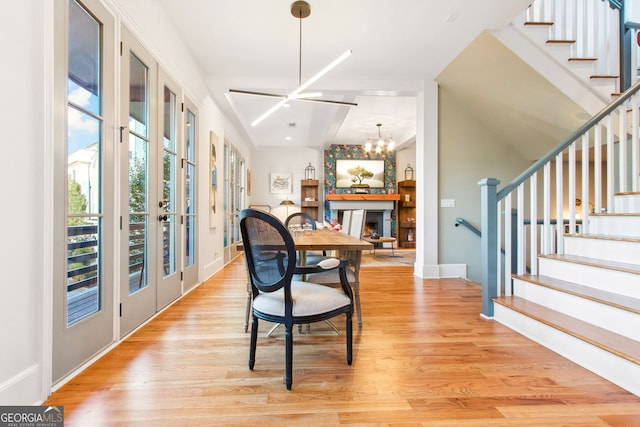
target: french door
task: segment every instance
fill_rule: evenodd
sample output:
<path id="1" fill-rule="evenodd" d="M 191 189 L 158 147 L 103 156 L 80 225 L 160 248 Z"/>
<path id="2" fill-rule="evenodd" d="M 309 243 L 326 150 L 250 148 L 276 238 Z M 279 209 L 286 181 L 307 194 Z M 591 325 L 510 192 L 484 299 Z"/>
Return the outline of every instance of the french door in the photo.
<path id="1" fill-rule="evenodd" d="M 54 252 L 53 331 L 52 340 L 52 380 L 55 384 L 114 342 L 114 264 L 113 260 L 115 231 L 114 188 L 110 173 L 114 167 L 114 80 L 113 68 L 115 53 L 113 49 L 114 26 L 113 17 L 95 0 L 67 0 L 54 3 L 55 20 L 60 24 L 55 36 L 55 72 L 54 87 L 55 113 L 54 164 L 54 241 L 57 248 Z"/>
<path id="2" fill-rule="evenodd" d="M 158 66 L 155 60 L 124 26 L 121 32 L 122 39 L 121 76 L 121 168 L 123 172 L 121 179 L 121 204 L 123 208 L 120 224 L 121 232 L 120 335 L 124 336 L 182 294 L 182 255 L 183 189 L 179 172 L 183 165 L 181 94 L 178 87 Z"/>
<path id="3" fill-rule="evenodd" d="M 245 162 L 238 150 L 225 139 L 224 146 L 224 205 L 224 262 L 227 263 L 238 255 L 237 243 L 241 241 L 238 216 L 240 211 L 244 208 L 246 203 L 245 192 L 246 168 Z"/>
<path id="4" fill-rule="evenodd" d="M 114 17 L 102 5 L 101 0 L 61 0 L 55 2 L 54 13 L 58 25 L 55 36 L 55 145 L 54 149 L 55 195 L 54 263 L 52 381 L 57 383 L 171 302 L 198 282 L 197 236 L 197 108 L 188 100 L 183 100 L 182 90 L 123 26 L 121 50 L 115 51 Z M 115 68 L 120 55 L 120 87 L 116 87 Z M 114 116 L 119 99 L 121 116 Z"/>

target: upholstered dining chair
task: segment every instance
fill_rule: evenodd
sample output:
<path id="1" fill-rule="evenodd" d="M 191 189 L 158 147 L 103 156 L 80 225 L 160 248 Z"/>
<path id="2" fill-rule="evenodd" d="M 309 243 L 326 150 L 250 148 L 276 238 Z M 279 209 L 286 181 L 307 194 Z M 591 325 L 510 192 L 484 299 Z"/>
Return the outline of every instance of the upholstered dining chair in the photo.
<path id="1" fill-rule="evenodd" d="M 343 314 L 346 316 L 346 340 L 347 364 L 352 365 L 352 328 L 353 298 L 351 288 L 348 283 L 345 269 L 346 261 L 335 259 L 322 261 L 333 265 L 297 266 L 297 254 L 294 241 L 284 224 L 271 214 L 251 209 L 244 209 L 239 213 L 241 231 L 245 255 L 252 291 L 252 315 L 249 358 L 249 369 L 254 370 L 256 351 L 259 319 L 285 325 L 285 379 L 287 390 L 292 388 L 293 345 L 293 324 L 307 324 L 327 320 Z M 294 279 L 294 275 L 315 273 L 329 268 L 338 268 L 340 276 L 341 288 L 334 288 Z"/>

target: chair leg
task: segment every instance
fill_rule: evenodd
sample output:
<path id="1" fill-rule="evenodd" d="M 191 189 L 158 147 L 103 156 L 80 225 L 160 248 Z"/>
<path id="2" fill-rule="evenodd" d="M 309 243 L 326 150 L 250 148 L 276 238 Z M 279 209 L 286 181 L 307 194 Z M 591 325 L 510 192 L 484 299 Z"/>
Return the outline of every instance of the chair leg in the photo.
<path id="1" fill-rule="evenodd" d="M 292 326 L 286 326 L 285 337 L 285 369 L 286 367 L 285 378 L 286 386 L 287 390 L 291 390 L 292 386 L 292 369 L 293 347 L 293 341 Z"/>
<path id="2" fill-rule="evenodd" d="M 354 295 L 356 310 L 357 315 L 358 327 L 360 329 L 362 329 L 362 322 L 360 300 L 359 285 L 359 281 L 355 281 L 353 284 Z"/>
<path id="3" fill-rule="evenodd" d="M 255 362 L 255 357 L 257 344 L 258 326 L 258 318 L 254 316 L 252 322 L 251 328 L 250 347 L 249 362 L 248 360 L 250 370 L 253 370 Z"/>
<path id="4" fill-rule="evenodd" d="M 347 344 L 346 342 L 347 350 L 347 361 L 348 365 L 352 365 L 352 314 L 347 312 L 346 317 L 346 336 Z"/>
<path id="5" fill-rule="evenodd" d="M 252 300 L 252 292 L 250 282 L 247 282 L 247 293 L 246 297 L 245 310 L 244 328 L 245 334 L 248 330 L 248 325 L 250 317 L 251 312 Z"/>

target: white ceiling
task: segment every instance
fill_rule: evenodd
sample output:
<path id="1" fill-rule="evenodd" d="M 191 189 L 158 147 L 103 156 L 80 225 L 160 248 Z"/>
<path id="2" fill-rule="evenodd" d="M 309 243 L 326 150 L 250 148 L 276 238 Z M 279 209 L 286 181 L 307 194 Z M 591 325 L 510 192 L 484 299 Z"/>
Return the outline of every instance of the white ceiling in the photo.
<path id="1" fill-rule="evenodd" d="M 491 41 L 472 43 L 486 29 L 502 28 L 527 7 L 530 0 L 487 0 L 481 1 L 447 0 L 309 0 L 312 15 L 302 21 L 302 83 L 348 49 L 354 51 L 350 57 L 308 89 L 322 92 L 325 99 L 357 102 L 357 108 L 299 101 L 293 101 L 289 108 L 282 108 L 254 128 L 249 124 L 276 103 L 279 99 L 229 93 L 230 88 L 284 94 L 292 92 L 298 85 L 299 20 L 290 14 L 291 0 L 160 0 L 199 65 L 215 101 L 254 146 L 297 146 L 326 147 L 331 144 L 360 144 L 369 136 L 377 135 L 376 123 L 382 123 L 382 136 L 393 136 L 398 144 L 415 141 L 416 125 L 415 95 L 422 89 L 422 82 L 435 80 L 453 94 L 470 97 L 480 114 L 497 114 L 496 108 L 507 108 L 515 114 L 528 114 L 505 106 L 505 99 L 496 99 L 499 93 L 482 83 L 482 78 L 492 80 L 492 64 L 475 49 L 495 48 Z M 455 60 L 470 43 L 476 53 L 468 53 Z M 560 94 L 538 77 L 545 90 L 551 89 L 553 96 Z M 556 134 L 566 132 L 563 125 Z"/>

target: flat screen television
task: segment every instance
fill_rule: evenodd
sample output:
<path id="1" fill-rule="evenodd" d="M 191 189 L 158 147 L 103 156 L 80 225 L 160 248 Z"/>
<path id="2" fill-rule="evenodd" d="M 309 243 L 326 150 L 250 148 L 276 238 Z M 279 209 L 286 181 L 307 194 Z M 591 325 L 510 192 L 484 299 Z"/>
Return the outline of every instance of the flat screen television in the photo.
<path id="1" fill-rule="evenodd" d="M 336 188 L 384 188 L 384 179 L 385 175 L 384 160 L 336 160 Z"/>

